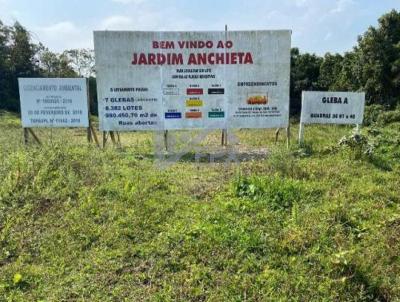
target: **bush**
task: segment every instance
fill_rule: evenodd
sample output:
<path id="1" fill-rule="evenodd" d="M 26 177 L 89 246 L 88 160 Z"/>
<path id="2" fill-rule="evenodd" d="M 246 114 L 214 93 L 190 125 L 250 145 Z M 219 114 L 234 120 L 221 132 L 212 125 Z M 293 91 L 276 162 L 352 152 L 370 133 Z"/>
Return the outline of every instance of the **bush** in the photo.
<path id="1" fill-rule="evenodd" d="M 385 107 L 382 105 L 377 104 L 373 104 L 373 105 L 366 106 L 364 112 L 364 119 L 363 123 L 365 126 L 369 126 L 376 123 L 380 114 L 381 114 L 385 111 Z"/>
<path id="2" fill-rule="evenodd" d="M 342 137 L 339 142 L 339 146 L 340 146 L 349 150 L 351 158 L 357 160 L 366 157 L 371 158 L 373 154 L 374 150 L 374 145 L 370 141 L 367 136 L 361 134 L 358 130 L 354 129 L 350 135 Z"/>
<path id="3" fill-rule="evenodd" d="M 312 152 L 309 150 L 299 150 L 275 149 L 271 149 L 266 160 L 266 165 L 272 172 L 277 174 L 282 177 L 299 178 L 304 178 L 304 172 L 301 168 L 299 164 L 300 158 L 308 156 L 307 152 Z"/>
<path id="4" fill-rule="evenodd" d="M 381 125 L 382 126 L 392 123 L 396 122 L 400 122 L 400 109 L 395 109 L 397 110 L 383 112 L 378 116 L 377 120 L 377 124 Z"/>
<path id="5" fill-rule="evenodd" d="M 13 112 L 20 112 L 20 105 L 18 100 L 16 99 L 7 99 L 5 100 L 0 100 L 0 110 L 5 110 Z"/>
<path id="6" fill-rule="evenodd" d="M 283 210 L 291 208 L 294 203 L 300 201 L 302 195 L 302 191 L 297 181 L 295 181 L 273 177 L 269 177 L 265 179 L 259 178 L 242 178 L 240 177 L 235 185 L 235 192 L 237 197 L 246 197 L 258 202 L 265 202 L 274 210 Z"/>
<path id="7" fill-rule="evenodd" d="M 394 122 L 400 122 L 400 109 L 399 107 L 394 110 L 387 110 L 389 109 L 383 106 L 384 105 L 372 104 L 374 105 L 367 106 L 365 107 L 364 118 L 363 124 L 366 126 L 377 125 L 383 126 Z"/>

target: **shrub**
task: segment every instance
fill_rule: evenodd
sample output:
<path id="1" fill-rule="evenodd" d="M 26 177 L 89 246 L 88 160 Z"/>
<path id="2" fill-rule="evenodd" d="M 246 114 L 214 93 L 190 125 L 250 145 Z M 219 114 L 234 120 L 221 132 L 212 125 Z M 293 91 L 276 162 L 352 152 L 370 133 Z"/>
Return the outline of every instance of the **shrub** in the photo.
<path id="1" fill-rule="evenodd" d="M 273 172 L 278 174 L 283 177 L 300 178 L 303 176 L 303 172 L 300 167 L 298 161 L 301 156 L 297 153 L 290 150 L 283 149 L 272 149 L 266 161 L 266 164 Z"/>
<path id="2" fill-rule="evenodd" d="M 302 191 L 298 182 L 292 180 L 277 178 L 279 177 L 257 178 L 241 178 L 241 176 L 235 184 L 235 192 L 237 197 L 246 197 L 258 202 L 266 202 L 273 210 L 283 210 L 291 208 L 292 205 L 300 200 L 302 195 Z"/>
<path id="3" fill-rule="evenodd" d="M 9 99 L 2 99 L 0 103 L 0 109 L 1 109 L 14 112 L 18 112 L 20 111 L 20 107 L 19 102 L 17 99 L 11 98 Z"/>
<path id="4" fill-rule="evenodd" d="M 384 106 L 376 104 L 368 106 L 365 107 L 364 118 L 363 124 L 367 126 L 376 125 L 384 126 L 385 125 L 395 122 L 400 122 L 400 108 L 398 107 L 394 110 L 388 110 Z"/>
<path id="5" fill-rule="evenodd" d="M 384 106 L 378 104 L 374 104 L 365 107 L 364 115 L 364 119 L 363 123 L 365 126 L 369 126 L 377 122 L 379 116 L 384 112 L 385 108 Z"/>
<path id="6" fill-rule="evenodd" d="M 377 123 L 382 126 L 392 123 L 396 122 L 400 122 L 400 109 L 398 109 L 396 110 L 383 112 L 379 115 L 377 119 Z"/>
<path id="7" fill-rule="evenodd" d="M 339 146 L 349 150 L 351 158 L 356 160 L 361 159 L 365 157 L 371 158 L 374 152 L 374 146 L 367 136 L 361 134 L 358 130 L 354 129 L 350 135 L 342 137 L 339 142 Z"/>

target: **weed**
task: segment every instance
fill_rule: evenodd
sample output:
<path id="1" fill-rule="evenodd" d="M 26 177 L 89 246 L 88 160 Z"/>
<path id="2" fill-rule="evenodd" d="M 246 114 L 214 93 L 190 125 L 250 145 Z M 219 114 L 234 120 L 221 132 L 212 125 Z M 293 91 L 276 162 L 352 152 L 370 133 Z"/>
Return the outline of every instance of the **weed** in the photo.
<path id="1" fill-rule="evenodd" d="M 235 131 L 243 150 L 265 149 L 266 158 L 246 161 L 233 165 L 217 163 L 197 163 L 190 157 L 160 170 L 154 163 L 152 132 L 121 133 L 122 149 L 115 149 L 111 145 L 102 150 L 86 143 L 84 129 L 34 129 L 44 145 L 23 146 L 19 118 L 13 114 L 1 113 L 0 121 L 0 301 L 334 301 L 395 301 L 400 299 L 399 218 L 400 124 L 391 117 L 384 118 L 391 124 L 379 123 L 379 111 L 361 138 L 349 133 L 349 126 L 306 126 L 306 144 L 300 149 L 295 146 L 288 150 L 284 141 L 280 140 L 274 145 L 275 130 L 245 130 Z M 203 147 L 213 147 L 220 142 L 220 132 L 210 133 Z M 374 146 L 372 158 L 366 151 L 372 141 Z M 344 135 L 346 139 L 340 147 L 336 143 Z"/>

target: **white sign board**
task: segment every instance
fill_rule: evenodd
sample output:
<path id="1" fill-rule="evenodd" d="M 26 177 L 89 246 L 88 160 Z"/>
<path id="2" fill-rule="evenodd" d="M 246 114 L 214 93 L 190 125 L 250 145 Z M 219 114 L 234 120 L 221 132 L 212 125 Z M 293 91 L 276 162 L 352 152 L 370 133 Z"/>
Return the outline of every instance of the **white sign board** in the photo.
<path id="1" fill-rule="evenodd" d="M 362 124 L 364 111 L 365 99 L 365 93 L 347 92 L 329 92 L 307 91 L 303 91 L 302 98 L 301 123 L 304 124 L 313 124 L 317 123 L 322 124 Z"/>
<path id="2" fill-rule="evenodd" d="M 89 127 L 88 110 L 87 87 L 85 78 L 19 78 L 19 87 L 21 110 L 22 126 L 27 128 L 32 127 Z"/>
<path id="3" fill-rule="evenodd" d="M 284 127 L 288 126 L 289 112 L 290 59 L 291 32 L 286 30 L 278 31 L 155 32 L 103 31 L 94 32 L 100 129 L 104 131 L 184 129 L 203 128 L 211 129 L 222 128 L 263 128 Z"/>

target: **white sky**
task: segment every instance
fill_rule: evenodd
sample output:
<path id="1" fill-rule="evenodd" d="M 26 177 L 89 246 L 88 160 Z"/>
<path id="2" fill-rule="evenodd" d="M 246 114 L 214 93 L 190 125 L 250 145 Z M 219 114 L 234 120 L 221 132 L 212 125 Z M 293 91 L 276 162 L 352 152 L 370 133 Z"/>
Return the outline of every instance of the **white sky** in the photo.
<path id="1" fill-rule="evenodd" d="M 378 17 L 392 9 L 400 10 L 400 0 L 251 0 L 245 1 L 229 0 L 96 0 L 0 0 L 0 20 L 9 25 L 17 20 L 31 31 L 34 40 L 40 41 L 55 52 L 73 48 L 93 48 L 92 31 L 102 29 L 145 30 L 223 30 L 226 23 L 231 30 L 266 29 L 289 29 L 293 30 L 292 45 L 304 51 L 320 54 L 327 52 L 344 52 L 350 50 L 356 44 L 357 36 L 365 32 L 370 25 L 376 26 Z"/>

